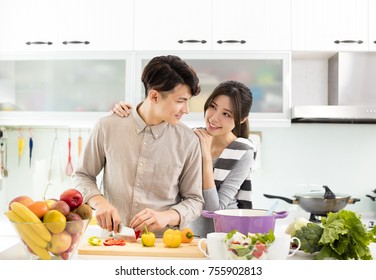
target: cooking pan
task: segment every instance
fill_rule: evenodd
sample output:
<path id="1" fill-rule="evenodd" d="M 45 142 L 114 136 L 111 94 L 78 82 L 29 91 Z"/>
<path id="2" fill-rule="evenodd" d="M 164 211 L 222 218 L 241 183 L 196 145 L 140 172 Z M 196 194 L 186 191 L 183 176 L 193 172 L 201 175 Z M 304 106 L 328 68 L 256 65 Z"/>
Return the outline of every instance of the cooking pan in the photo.
<path id="1" fill-rule="evenodd" d="M 326 192 L 311 192 L 303 194 L 299 194 L 295 195 L 295 199 L 292 199 L 280 196 L 264 194 L 265 197 L 275 199 L 280 199 L 285 201 L 291 204 L 297 204 L 306 211 L 315 215 L 326 215 L 330 212 L 337 212 L 344 208 L 348 204 L 353 204 L 361 200 L 356 198 L 351 198 L 351 196 L 346 194 L 334 194 L 327 186 L 323 186 Z"/>

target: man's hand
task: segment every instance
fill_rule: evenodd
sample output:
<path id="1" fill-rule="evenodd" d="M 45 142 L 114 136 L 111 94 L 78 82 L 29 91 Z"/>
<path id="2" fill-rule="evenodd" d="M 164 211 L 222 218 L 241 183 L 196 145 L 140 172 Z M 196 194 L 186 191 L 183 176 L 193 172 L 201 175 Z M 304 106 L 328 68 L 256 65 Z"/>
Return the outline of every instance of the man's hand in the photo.
<path id="1" fill-rule="evenodd" d="M 92 197 L 88 202 L 90 206 L 92 206 L 95 210 L 96 217 L 97 223 L 101 228 L 116 232 L 118 231 L 118 227 L 121 221 L 120 217 L 116 208 L 109 203 L 103 196 L 99 195 Z"/>
<path id="2" fill-rule="evenodd" d="M 180 221 L 180 217 L 178 213 L 174 210 L 169 210 L 161 212 L 158 212 L 148 208 L 146 208 L 135 215 L 132 219 L 130 223 L 130 227 L 134 228 L 134 231 L 143 230 L 145 225 L 146 225 L 149 231 L 153 231 L 158 230 L 164 228 L 169 225 L 171 226 L 178 225 Z"/>

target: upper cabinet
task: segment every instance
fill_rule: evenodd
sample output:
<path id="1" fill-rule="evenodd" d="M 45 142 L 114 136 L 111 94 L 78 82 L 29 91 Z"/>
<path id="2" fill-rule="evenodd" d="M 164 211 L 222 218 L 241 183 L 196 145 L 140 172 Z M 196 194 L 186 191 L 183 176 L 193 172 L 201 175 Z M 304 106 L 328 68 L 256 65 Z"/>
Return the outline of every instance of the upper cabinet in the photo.
<path id="1" fill-rule="evenodd" d="M 213 50 L 220 50 L 291 50 L 291 0 L 266 0 L 262 1 L 256 0 L 215 0 L 213 3 Z"/>
<path id="2" fill-rule="evenodd" d="M 211 50 L 211 40 L 211 0 L 193 0 L 187 1 L 163 0 L 156 1 L 152 0 L 137 0 L 135 3 L 135 15 L 134 48 L 137 51 L 172 50 Z"/>
<path id="3" fill-rule="evenodd" d="M 162 0 L 158 1 L 148 0 L 136 0 L 135 5 L 135 35 L 134 47 L 135 51 L 164 50 L 254 50 L 260 51 L 267 50 L 291 50 L 291 0 L 267 0 L 263 1 L 253 0 L 194 0 L 184 3 L 172 0 Z"/>
<path id="4" fill-rule="evenodd" d="M 96 0 L 82 0 L 78 1 L 72 0 L 26 0 L 22 1 L 2 0 L 0 6 L 0 32 L 1 36 L 0 47 L 0 51 L 11 52 L 23 52 L 36 51 L 40 52 L 53 51 L 98 51 L 129 50 L 133 50 L 133 0 L 110 0 L 106 1 Z"/>
<path id="5" fill-rule="evenodd" d="M 368 0 L 292 0 L 292 51 L 368 51 L 369 46 L 368 35 Z"/>

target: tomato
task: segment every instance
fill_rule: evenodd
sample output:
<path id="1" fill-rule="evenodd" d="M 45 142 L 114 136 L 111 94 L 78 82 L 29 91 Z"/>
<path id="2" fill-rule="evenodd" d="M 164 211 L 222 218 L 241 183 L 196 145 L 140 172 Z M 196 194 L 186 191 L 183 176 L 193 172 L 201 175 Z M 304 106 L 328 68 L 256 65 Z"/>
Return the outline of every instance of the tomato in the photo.
<path id="1" fill-rule="evenodd" d="M 185 228 L 181 231 L 182 239 L 182 243 L 189 243 L 194 239 L 194 235 L 193 231 L 189 228 Z"/>
<path id="2" fill-rule="evenodd" d="M 124 246 L 126 243 L 127 242 L 123 239 L 107 238 L 109 239 L 107 239 L 103 241 L 103 245 L 108 246 Z"/>
<path id="3" fill-rule="evenodd" d="M 89 244 L 93 246 L 97 246 L 102 245 L 102 241 L 99 237 L 95 236 L 90 236 L 92 237 L 89 237 L 87 241 L 88 241 Z"/>
<path id="4" fill-rule="evenodd" d="M 139 230 L 135 232 L 136 239 L 138 239 L 141 234 L 141 230 Z"/>
<path id="5" fill-rule="evenodd" d="M 266 251 L 266 245 L 259 241 L 255 243 L 257 244 L 255 245 L 257 249 L 258 250 L 262 252 Z"/>
<path id="6" fill-rule="evenodd" d="M 267 249 L 266 245 L 261 242 L 262 241 L 257 241 L 255 245 L 255 251 L 252 252 L 252 255 L 257 258 L 260 258 Z"/>

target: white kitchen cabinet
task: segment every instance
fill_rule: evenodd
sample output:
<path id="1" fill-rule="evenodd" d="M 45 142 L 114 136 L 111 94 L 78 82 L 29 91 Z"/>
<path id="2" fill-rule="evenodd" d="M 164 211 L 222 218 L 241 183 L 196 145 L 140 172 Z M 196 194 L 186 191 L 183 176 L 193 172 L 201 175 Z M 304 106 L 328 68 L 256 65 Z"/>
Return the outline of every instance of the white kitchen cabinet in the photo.
<path id="1" fill-rule="evenodd" d="M 55 29 L 57 23 L 56 12 L 56 6 L 54 1 L 44 0 L 35 1 L 5 0 L 0 1 L 0 51 L 8 51 L 12 52 L 34 50 L 39 49 L 48 50 L 52 50 L 56 41 L 56 37 L 57 33 Z"/>
<path id="2" fill-rule="evenodd" d="M 57 52 L 51 57 L 50 53 L 45 54 L 37 53 L 30 54 L 0 55 L 0 113 L 1 125 L 40 126 L 90 127 L 98 117 L 107 114 L 115 103 L 121 100 L 132 101 L 132 82 L 133 73 L 131 61 L 133 56 L 129 53 L 83 53 L 75 54 L 64 52 Z"/>
<path id="3" fill-rule="evenodd" d="M 211 0 L 194 0 L 186 1 L 164 0 L 154 1 L 156 0 L 136 0 L 135 5 L 134 51 L 176 50 L 211 50 Z"/>
<path id="4" fill-rule="evenodd" d="M 292 0 L 292 51 L 368 51 L 368 0 Z"/>
<path id="5" fill-rule="evenodd" d="M 25 1 L 19 0 L 14 1 L 8 0 L 4 0 L 1 4 L 1 19 L 0 36 L 1 40 L 0 51 L 11 52 L 23 52 L 70 51 L 104 51 L 121 50 L 125 51 L 133 49 L 133 0 L 110 0 L 106 1 L 96 0 L 29 0 Z"/>
<path id="6" fill-rule="evenodd" d="M 216 50 L 280 50 L 291 50 L 291 0 L 266 0 L 262 1 L 256 0 L 215 0 L 213 3 L 213 49 Z"/>
<path id="7" fill-rule="evenodd" d="M 376 0 L 369 0 L 369 9 L 368 7 L 369 15 L 369 50 L 372 51 L 376 51 Z"/>

